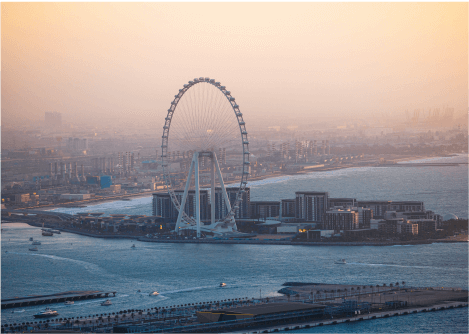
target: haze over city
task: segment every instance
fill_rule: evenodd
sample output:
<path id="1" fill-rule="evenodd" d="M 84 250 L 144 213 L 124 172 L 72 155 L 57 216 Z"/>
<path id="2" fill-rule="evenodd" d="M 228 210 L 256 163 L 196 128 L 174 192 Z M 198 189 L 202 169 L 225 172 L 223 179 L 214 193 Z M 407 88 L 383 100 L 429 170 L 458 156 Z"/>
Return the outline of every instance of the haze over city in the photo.
<path id="1" fill-rule="evenodd" d="M 467 3 L 163 3 L 2 3 L 2 125 L 20 125 L 44 120 L 44 111 L 62 112 L 64 122 L 109 125 L 130 123 L 159 128 L 172 97 L 185 82 L 201 75 L 218 79 L 234 92 L 251 127 L 267 122 L 271 125 L 297 124 L 302 117 L 314 122 L 325 118 L 348 119 L 363 119 L 382 118 L 384 114 L 404 119 L 406 110 L 453 107 L 456 115 L 466 115 L 468 94 L 467 78 L 468 62 Z"/>
<path id="2" fill-rule="evenodd" d="M 172 333 L 316 333 L 333 332 L 468 333 L 468 3 L 1 3 L 2 62 L 1 177 L 1 332 Z"/>

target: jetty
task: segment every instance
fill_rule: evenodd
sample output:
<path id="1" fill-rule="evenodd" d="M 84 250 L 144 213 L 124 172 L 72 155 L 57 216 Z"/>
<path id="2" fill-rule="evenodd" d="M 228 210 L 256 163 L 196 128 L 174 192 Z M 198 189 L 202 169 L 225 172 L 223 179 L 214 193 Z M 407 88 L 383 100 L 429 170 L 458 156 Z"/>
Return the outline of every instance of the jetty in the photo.
<path id="1" fill-rule="evenodd" d="M 22 297 L 18 297 L 3 299 L 1 299 L 1 309 L 20 307 L 32 306 L 56 303 L 62 303 L 66 301 L 74 301 L 91 299 L 102 298 L 115 297 L 117 291 L 69 291 L 60 293 L 44 295 L 33 295 Z"/>

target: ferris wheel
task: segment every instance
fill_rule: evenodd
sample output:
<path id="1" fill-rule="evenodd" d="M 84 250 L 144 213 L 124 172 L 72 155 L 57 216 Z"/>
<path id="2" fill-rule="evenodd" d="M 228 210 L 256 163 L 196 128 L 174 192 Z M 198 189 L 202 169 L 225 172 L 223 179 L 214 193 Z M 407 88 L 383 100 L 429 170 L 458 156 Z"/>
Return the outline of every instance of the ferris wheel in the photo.
<path id="1" fill-rule="evenodd" d="M 167 189 L 178 215 L 175 228 L 176 232 L 186 229 L 196 229 L 199 238 L 201 230 L 216 232 L 232 232 L 237 231 L 235 216 L 246 187 L 250 164 L 249 160 L 248 137 L 243 116 L 235 99 L 227 89 L 213 79 L 201 77 L 190 81 L 176 94 L 167 113 L 163 130 L 161 154 L 163 173 Z M 234 190 L 236 194 L 228 196 L 223 178 L 223 173 L 230 183 L 239 184 Z M 210 212 L 207 212 L 209 196 L 201 197 L 201 191 L 207 195 L 209 190 L 203 188 L 210 188 Z M 209 227 L 201 224 L 201 220 L 210 221 Z"/>

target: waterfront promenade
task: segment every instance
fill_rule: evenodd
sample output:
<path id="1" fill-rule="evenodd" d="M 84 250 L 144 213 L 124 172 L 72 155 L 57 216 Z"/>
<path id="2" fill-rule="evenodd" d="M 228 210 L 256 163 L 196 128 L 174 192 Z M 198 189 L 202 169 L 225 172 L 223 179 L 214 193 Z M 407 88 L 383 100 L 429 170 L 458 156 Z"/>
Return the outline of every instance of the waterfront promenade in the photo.
<path id="1" fill-rule="evenodd" d="M 294 296 L 287 295 L 278 297 L 256 299 L 240 298 L 151 308 L 123 310 L 116 312 L 66 318 L 56 318 L 18 324 L 2 324 L 2 332 L 33 331 L 43 330 L 58 331 L 73 330 L 83 332 L 190 332 L 234 332 L 247 333 L 278 332 L 340 323 L 366 320 L 462 307 L 468 307 L 467 290 L 437 287 L 415 288 L 382 285 L 378 287 L 340 284 L 302 283 L 284 283 L 294 285 L 287 287 L 298 294 Z M 245 308 L 250 305 L 258 307 L 284 305 L 285 303 L 318 305 L 322 311 L 295 311 L 267 314 L 243 319 L 202 323 L 198 321 L 197 312 L 214 312 L 218 314 L 226 312 L 236 312 L 236 308 Z M 408 301 L 405 305 L 396 301 Z"/>

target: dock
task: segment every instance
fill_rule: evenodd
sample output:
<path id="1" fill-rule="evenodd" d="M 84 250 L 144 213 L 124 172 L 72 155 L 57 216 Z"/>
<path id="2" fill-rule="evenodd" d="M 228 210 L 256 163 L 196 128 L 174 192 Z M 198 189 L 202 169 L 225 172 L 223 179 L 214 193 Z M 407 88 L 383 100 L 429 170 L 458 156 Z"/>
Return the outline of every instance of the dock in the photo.
<path id="1" fill-rule="evenodd" d="M 1 309 L 20 307 L 32 306 L 56 303 L 62 303 L 66 301 L 74 301 L 92 299 L 102 298 L 115 297 L 117 291 L 67 291 L 67 292 L 45 295 L 32 295 L 24 297 L 18 297 L 3 299 L 1 301 Z"/>

